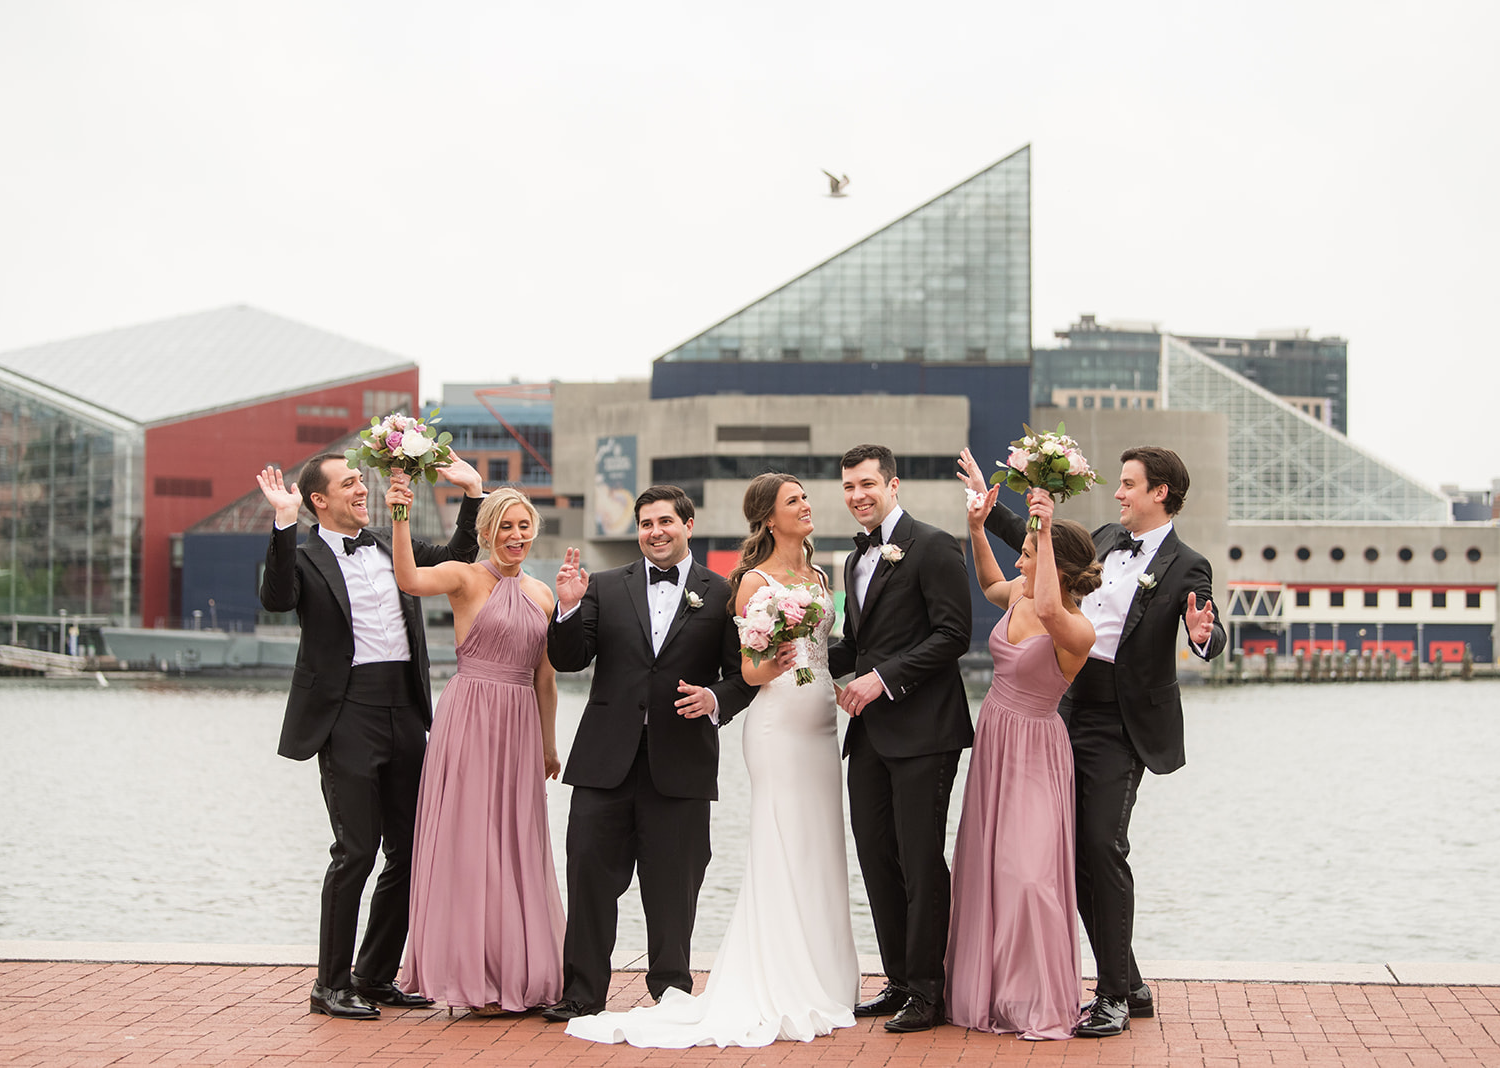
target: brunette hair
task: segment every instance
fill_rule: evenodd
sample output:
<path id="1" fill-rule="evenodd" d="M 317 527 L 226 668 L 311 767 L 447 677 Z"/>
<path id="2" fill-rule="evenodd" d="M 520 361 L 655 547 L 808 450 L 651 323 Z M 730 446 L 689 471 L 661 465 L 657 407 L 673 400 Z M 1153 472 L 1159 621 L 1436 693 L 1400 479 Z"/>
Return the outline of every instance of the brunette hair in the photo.
<path id="1" fill-rule="evenodd" d="M 301 493 L 304 506 L 315 520 L 319 517 L 311 500 L 312 494 L 316 493 L 327 496 L 329 479 L 323 468 L 324 463 L 331 460 L 338 460 L 348 462 L 345 454 L 328 452 L 316 455 L 304 463 L 297 480 L 297 488 Z M 350 465 L 350 470 L 358 470 L 354 466 Z"/>
<path id="2" fill-rule="evenodd" d="M 540 531 L 540 518 L 537 509 L 522 491 L 507 485 L 487 495 L 479 507 L 476 519 L 477 534 L 479 543 L 486 553 L 493 551 L 495 529 L 508 510 L 516 504 L 522 505 L 529 515 L 533 524 L 532 541 Z"/>
<path id="3" fill-rule="evenodd" d="M 862 444 L 849 449 L 840 460 L 841 470 L 848 470 L 870 459 L 876 460 L 883 479 L 888 483 L 897 476 L 897 467 L 894 453 L 886 446 L 875 444 Z"/>
<path id="4" fill-rule="evenodd" d="M 638 496 L 635 502 L 634 511 L 635 518 L 638 524 L 641 509 L 648 504 L 660 501 L 670 501 L 680 520 L 685 523 L 695 516 L 694 504 L 686 491 L 676 485 L 664 485 L 651 486 Z"/>
<path id="5" fill-rule="evenodd" d="M 733 614 L 740 584 L 746 574 L 770 558 L 775 549 L 775 538 L 769 527 L 769 523 L 778 503 L 781 487 L 790 482 L 802 487 L 800 479 L 793 475 L 777 472 L 768 472 L 757 476 L 749 482 L 743 500 L 743 513 L 749 525 L 749 533 L 740 546 L 740 558 L 727 577 L 731 590 L 728 606 L 729 613 Z M 804 542 L 804 551 L 810 563 L 812 555 L 812 545 L 809 539 Z"/>
<path id="6" fill-rule="evenodd" d="M 1134 460 L 1142 463 L 1146 476 L 1148 490 L 1153 490 L 1159 485 L 1165 484 L 1169 489 L 1163 506 L 1168 515 L 1175 515 L 1182 509 L 1190 484 L 1190 479 L 1186 466 L 1174 451 L 1160 446 L 1140 446 L 1125 450 L 1121 456 L 1121 464 Z"/>
<path id="7" fill-rule="evenodd" d="M 1077 522 L 1054 518 L 1051 528 L 1052 546 L 1061 586 L 1079 601 L 1102 584 L 1102 565 L 1096 558 L 1096 550 L 1089 532 Z"/>

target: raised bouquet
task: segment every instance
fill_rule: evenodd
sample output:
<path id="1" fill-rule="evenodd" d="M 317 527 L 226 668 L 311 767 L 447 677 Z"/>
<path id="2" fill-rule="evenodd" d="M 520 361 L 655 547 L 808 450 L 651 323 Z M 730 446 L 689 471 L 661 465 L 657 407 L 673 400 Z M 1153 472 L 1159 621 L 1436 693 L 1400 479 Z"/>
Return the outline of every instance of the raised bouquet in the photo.
<path id="1" fill-rule="evenodd" d="M 453 436 L 447 431 L 434 435 L 430 427 L 441 421 L 438 417 L 439 408 L 433 410 L 425 420 L 395 412 L 382 419 L 372 417 L 370 427 L 359 432 L 362 445 L 346 450 L 345 455 L 351 467 L 367 466 L 378 470 L 387 477 L 394 471 L 404 471 L 413 478 L 425 477 L 430 484 L 437 481 L 436 468 L 450 463 L 452 459 L 450 444 Z M 393 520 L 403 521 L 408 518 L 407 505 L 397 505 L 392 508 Z"/>
<path id="2" fill-rule="evenodd" d="M 734 617 L 739 634 L 742 652 L 755 666 L 765 659 L 774 658 L 776 647 L 789 642 L 794 643 L 797 653 L 795 678 L 798 686 L 814 682 L 809 659 L 810 645 L 816 641 L 816 630 L 825 613 L 825 608 L 812 589 L 804 585 L 775 586 L 767 584 L 755 592 L 746 604 L 743 616 Z"/>
<path id="3" fill-rule="evenodd" d="M 1075 440 L 1065 435 L 1065 424 L 1060 422 L 1055 432 L 1037 432 L 1024 423 L 1025 436 L 1010 443 L 1012 448 L 1005 462 L 995 461 L 1000 470 L 990 476 L 991 485 L 1003 481 L 1010 489 L 1023 494 L 1034 488 L 1045 489 L 1057 503 L 1103 482 L 1103 478 L 1092 469 Z M 1040 524 L 1037 516 L 1031 516 L 1026 529 L 1037 530 Z"/>

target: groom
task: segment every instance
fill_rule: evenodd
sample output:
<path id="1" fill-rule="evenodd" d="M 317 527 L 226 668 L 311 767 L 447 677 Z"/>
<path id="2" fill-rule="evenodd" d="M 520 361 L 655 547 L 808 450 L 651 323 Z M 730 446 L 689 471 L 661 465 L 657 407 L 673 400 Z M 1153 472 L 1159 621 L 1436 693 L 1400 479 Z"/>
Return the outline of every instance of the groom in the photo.
<path id="1" fill-rule="evenodd" d="M 718 726 L 744 708 L 756 690 L 743 682 L 737 630 L 730 619 L 728 582 L 692 560 L 688 546 L 694 523 L 693 501 L 677 486 L 651 486 L 636 499 L 635 512 L 642 559 L 591 577 L 579 565 L 579 550 L 569 547 L 557 578 L 557 611 L 548 631 L 548 656 L 556 670 L 575 672 L 595 663 L 590 693 L 562 780 L 573 787 L 566 842 L 568 899 L 562 1000 L 542 1011 L 545 1018 L 557 1023 L 603 1010 L 607 997 L 619 899 L 637 870 L 647 927 L 647 989 L 658 1001 L 668 986 L 692 993 L 689 954 L 698 894 L 709 858 L 710 802 L 717 799 Z"/>
<path id="2" fill-rule="evenodd" d="M 851 717 L 844 742 L 852 826 L 887 981 L 881 995 L 855 1007 L 855 1016 L 893 1015 L 884 1028 L 895 1033 L 926 1030 L 941 1021 L 951 877 L 944 855 L 949 800 L 961 751 L 972 744 L 973 731 L 958 661 L 968 650 L 972 624 L 969 585 L 962 547 L 949 533 L 916 520 L 899 506 L 895 456 L 888 447 L 866 444 L 847 451 L 841 462 L 845 503 L 862 529 L 844 566 L 845 621 L 843 638 L 829 649 L 830 673 L 836 678 L 855 672 L 838 701 Z"/>
<path id="3" fill-rule="evenodd" d="M 1116 500 L 1120 503 L 1120 522 L 1102 525 L 1092 535 L 1103 568 L 1103 584 L 1080 605 L 1097 633 L 1090 657 L 1059 704 L 1059 713 L 1068 725 L 1074 753 L 1076 790 L 1076 874 L 1078 906 L 1096 960 L 1098 975 L 1097 997 L 1084 1007 L 1088 1016 L 1075 1032 L 1079 1037 L 1110 1037 L 1129 1028 L 1129 1018 L 1155 1015 L 1150 988 L 1143 982 L 1131 947 L 1134 905 L 1133 876 L 1128 862 L 1130 817 L 1144 769 L 1166 775 L 1185 764 L 1182 711 L 1176 672 L 1176 632 L 1184 624 L 1194 652 L 1206 661 L 1221 653 L 1227 637 L 1212 608 L 1212 570 L 1207 560 L 1177 537 L 1171 520 L 1181 509 L 1190 484 L 1187 469 L 1175 452 L 1154 445 L 1125 450 Z M 1019 552 L 1027 534 L 1025 520 L 1005 508 L 993 509 L 985 527 Z"/>

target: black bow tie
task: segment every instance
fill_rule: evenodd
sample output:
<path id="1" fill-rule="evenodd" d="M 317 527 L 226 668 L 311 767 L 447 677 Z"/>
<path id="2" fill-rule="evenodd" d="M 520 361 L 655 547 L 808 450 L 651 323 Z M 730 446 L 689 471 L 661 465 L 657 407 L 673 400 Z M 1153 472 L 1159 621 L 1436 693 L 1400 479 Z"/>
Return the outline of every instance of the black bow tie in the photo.
<path id="1" fill-rule="evenodd" d="M 362 530 L 358 536 L 354 538 L 345 537 L 343 541 L 345 554 L 353 554 L 357 548 L 365 546 L 373 546 L 377 544 L 372 534 L 367 530 Z"/>
<path id="2" fill-rule="evenodd" d="M 678 569 L 674 568 L 662 570 L 650 565 L 649 570 L 649 582 L 653 585 L 659 582 L 666 582 L 676 585 L 679 577 L 679 573 Z"/>
<path id="3" fill-rule="evenodd" d="M 1132 537 L 1128 531 L 1122 529 L 1117 533 L 1113 550 L 1128 550 L 1133 558 L 1143 552 L 1143 541 Z"/>
<path id="4" fill-rule="evenodd" d="M 859 532 L 854 535 L 854 541 L 858 552 L 862 555 L 872 546 L 880 546 L 883 541 L 882 529 L 878 527 L 870 533 Z"/>

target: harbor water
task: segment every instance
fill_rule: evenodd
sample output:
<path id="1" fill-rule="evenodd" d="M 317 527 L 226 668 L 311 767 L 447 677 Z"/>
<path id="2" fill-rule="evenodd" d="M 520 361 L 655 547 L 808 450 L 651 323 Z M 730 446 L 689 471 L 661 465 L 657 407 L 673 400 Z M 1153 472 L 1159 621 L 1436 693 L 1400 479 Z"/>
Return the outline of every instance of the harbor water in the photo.
<path id="1" fill-rule="evenodd" d="M 1500 961 L 1500 819 L 1493 754 L 1500 720 L 1500 680 L 1188 689 L 1186 695 L 1188 766 L 1169 777 L 1145 776 L 1131 834 L 1138 898 L 1135 948 L 1141 959 L 1275 961 Z M 294 763 L 274 755 L 287 683 L 201 680 L 110 684 L 4 680 L 0 696 L 0 939 L 316 944 L 318 896 L 330 838 L 314 762 Z M 700 902 L 694 949 L 713 952 L 733 907 L 742 868 L 748 793 L 736 724 L 722 731 L 721 800 L 714 808 L 712 861 Z M 850 841 L 850 885 L 858 949 L 872 955 L 877 949 Z M 563 682 L 558 741 L 564 755 L 582 710 L 585 690 Z M 643 947 L 644 926 L 633 890 L 622 903 L 619 946 Z M 569 790 L 549 782 L 548 799 L 559 872 Z M 964 779 L 961 771 L 951 810 L 950 833 L 957 820 Z"/>

